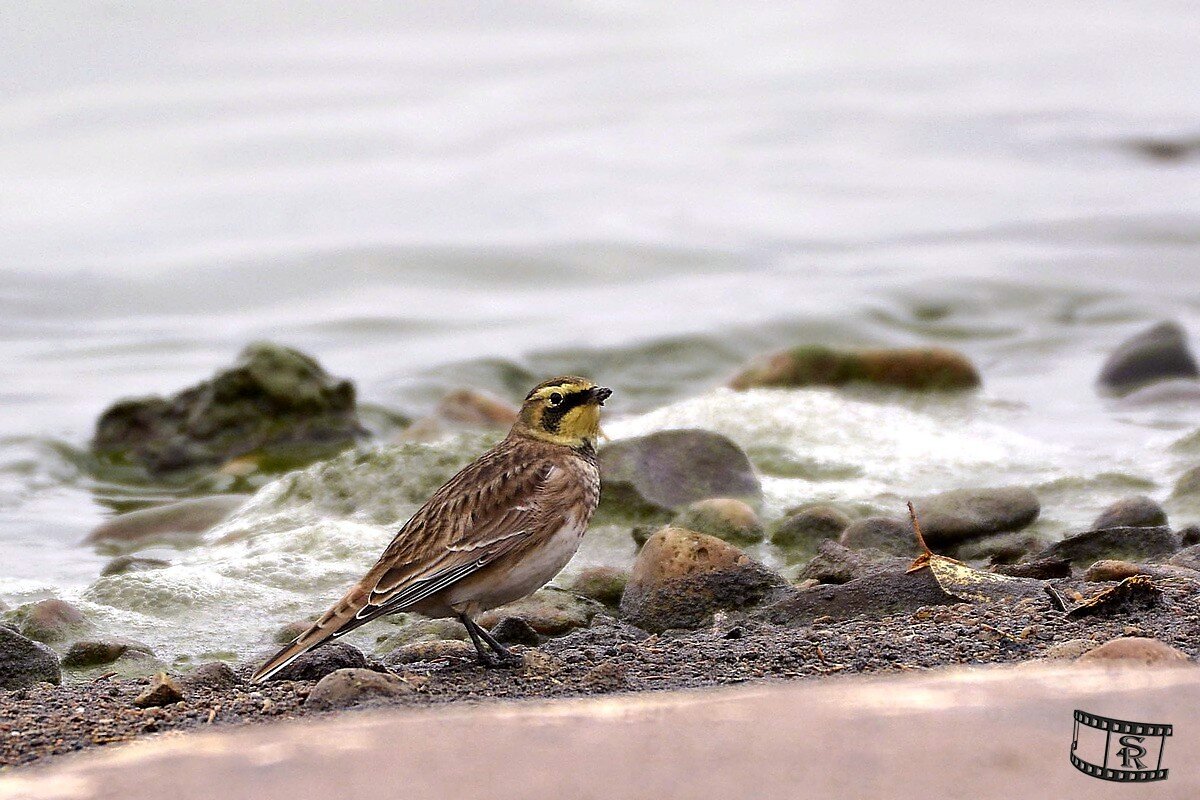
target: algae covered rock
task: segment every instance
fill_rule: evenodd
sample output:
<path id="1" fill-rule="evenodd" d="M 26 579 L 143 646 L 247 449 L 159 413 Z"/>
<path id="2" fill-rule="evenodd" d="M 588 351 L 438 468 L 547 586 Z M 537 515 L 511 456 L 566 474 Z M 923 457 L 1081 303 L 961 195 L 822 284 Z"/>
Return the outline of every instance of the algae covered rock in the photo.
<path id="1" fill-rule="evenodd" d="M 1200 377 L 1200 370 L 1189 348 L 1185 330 L 1176 322 L 1164 321 L 1134 336 L 1120 344 L 1103 365 L 1097 382 L 1101 391 L 1108 394 L 1124 395 L 1149 384 L 1167 379 Z"/>
<path id="2" fill-rule="evenodd" d="M 156 478 L 196 467 L 213 467 L 246 454 L 257 453 L 302 462 L 328 455 L 366 436 L 356 414 L 355 389 L 350 381 L 331 377 L 314 359 L 296 350 L 271 343 L 255 343 L 244 349 L 235 365 L 196 385 L 167 398 L 156 396 L 118 401 L 103 413 L 97 423 L 91 447 L 98 455 L 120 462 L 137 464 Z"/>
<path id="3" fill-rule="evenodd" d="M 60 599 L 50 598 L 21 606 L 6 614 L 6 620 L 22 635 L 40 642 L 53 643 L 68 639 L 74 635 L 89 628 L 90 624 L 81 610 L 69 603 Z"/>
<path id="4" fill-rule="evenodd" d="M 694 502 L 714 497 L 738 499 L 757 504 L 762 498 L 761 484 L 746 454 L 731 440 L 714 432 L 695 429 L 664 430 L 644 436 L 616 441 L 601 449 L 599 457 L 601 475 L 604 486 L 602 497 L 607 501 L 616 495 L 634 505 L 641 504 L 661 510 L 675 510 Z"/>
<path id="5" fill-rule="evenodd" d="M 855 549 L 874 549 L 893 555 L 917 555 L 919 551 L 910 523 L 889 517 L 875 516 L 855 521 L 843 530 L 839 538 L 839 543 L 846 548 Z"/>
<path id="6" fill-rule="evenodd" d="M 630 576 L 628 571 L 608 566 L 587 567 L 563 584 L 564 588 L 574 593 L 612 607 L 618 606 Z"/>
<path id="7" fill-rule="evenodd" d="M 757 563 L 739 549 L 715 537 L 674 527 L 666 527 L 649 538 L 637 558 L 620 606 L 622 617 L 628 622 L 647 631 L 656 632 L 674 628 L 694 629 L 709 624 L 715 611 L 743 609 L 755 606 L 789 590 L 783 577 Z"/>
<path id="8" fill-rule="evenodd" d="M 551 636 L 560 635 L 574 629 L 588 626 L 596 615 L 605 609 L 600 603 L 566 590 L 553 587 L 545 587 L 525 598 L 479 614 L 475 619 L 479 624 L 490 629 L 507 617 L 517 617 L 525 621 L 539 634 Z"/>
<path id="9" fill-rule="evenodd" d="M 981 384 L 979 373 L 969 359 L 959 352 L 943 348 L 913 348 L 838 350 L 830 347 L 813 345 L 800 347 L 762 357 L 753 362 L 731 381 L 731 388 L 742 390 L 759 387 L 841 386 L 856 383 L 913 390 L 944 391 L 973 389 Z"/>

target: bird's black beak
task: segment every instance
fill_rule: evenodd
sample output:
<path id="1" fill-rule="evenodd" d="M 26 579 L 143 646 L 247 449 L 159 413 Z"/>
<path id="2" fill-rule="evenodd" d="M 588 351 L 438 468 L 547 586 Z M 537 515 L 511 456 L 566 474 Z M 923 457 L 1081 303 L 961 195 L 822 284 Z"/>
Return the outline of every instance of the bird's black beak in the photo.
<path id="1" fill-rule="evenodd" d="M 590 390 L 592 401 L 599 405 L 603 405 L 605 400 L 612 395 L 612 390 L 604 387 L 594 387 Z"/>

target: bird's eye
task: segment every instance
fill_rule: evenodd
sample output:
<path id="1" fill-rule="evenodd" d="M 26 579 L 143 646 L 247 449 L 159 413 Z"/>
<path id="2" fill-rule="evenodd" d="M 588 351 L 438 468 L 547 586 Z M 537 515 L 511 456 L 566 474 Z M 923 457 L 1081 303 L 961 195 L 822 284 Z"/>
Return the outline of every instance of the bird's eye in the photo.
<path id="1" fill-rule="evenodd" d="M 548 396 L 548 401 L 551 406 L 557 406 L 561 404 L 563 400 L 563 395 L 558 392 L 553 392 Z"/>

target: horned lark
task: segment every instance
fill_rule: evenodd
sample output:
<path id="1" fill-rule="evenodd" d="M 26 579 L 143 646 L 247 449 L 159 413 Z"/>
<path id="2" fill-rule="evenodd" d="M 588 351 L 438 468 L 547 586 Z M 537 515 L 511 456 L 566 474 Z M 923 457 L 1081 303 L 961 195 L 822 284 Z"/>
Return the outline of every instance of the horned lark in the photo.
<path id="1" fill-rule="evenodd" d="M 251 679 L 258 682 L 270 678 L 302 654 L 382 616 L 410 610 L 434 617 L 457 617 L 466 628 L 483 664 L 494 666 L 521 662 L 472 619 L 475 614 L 528 596 L 554 577 L 574 555 L 597 505 L 601 491 L 595 451 L 601 406 L 612 392 L 580 377 L 559 377 L 536 386 L 526 397 L 517 422 L 503 441 L 453 477 L 426 502 L 400 530 L 372 569 L 313 625 L 266 662 Z"/>

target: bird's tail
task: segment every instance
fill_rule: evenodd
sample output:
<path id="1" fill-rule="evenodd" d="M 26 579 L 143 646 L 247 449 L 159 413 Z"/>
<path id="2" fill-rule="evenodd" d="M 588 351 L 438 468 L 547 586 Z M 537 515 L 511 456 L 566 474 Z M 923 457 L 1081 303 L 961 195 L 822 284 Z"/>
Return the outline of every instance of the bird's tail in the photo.
<path id="1" fill-rule="evenodd" d="M 303 654 L 325 643 L 336 636 L 346 633 L 368 620 L 357 620 L 357 612 L 362 606 L 358 591 L 353 591 L 323 614 L 319 620 L 267 660 L 251 677 L 251 683 L 259 683 L 268 680 L 286 667 Z"/>

